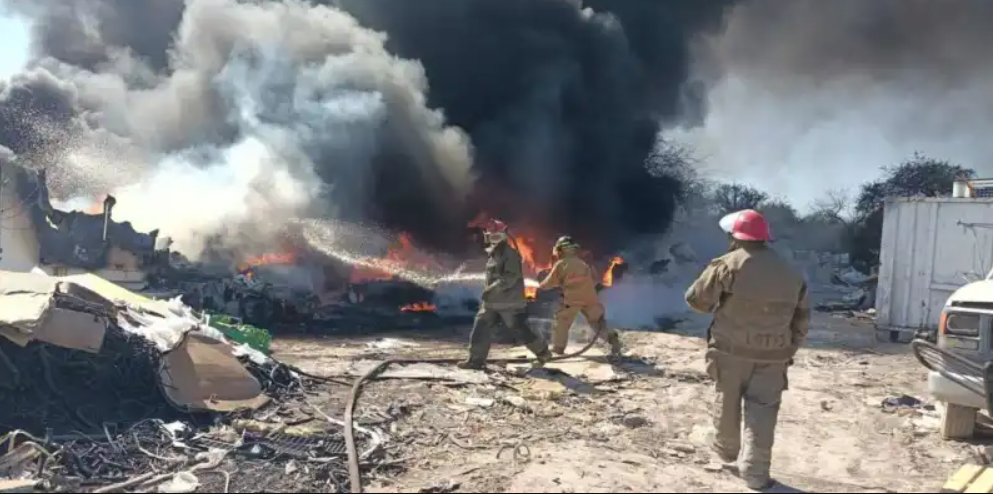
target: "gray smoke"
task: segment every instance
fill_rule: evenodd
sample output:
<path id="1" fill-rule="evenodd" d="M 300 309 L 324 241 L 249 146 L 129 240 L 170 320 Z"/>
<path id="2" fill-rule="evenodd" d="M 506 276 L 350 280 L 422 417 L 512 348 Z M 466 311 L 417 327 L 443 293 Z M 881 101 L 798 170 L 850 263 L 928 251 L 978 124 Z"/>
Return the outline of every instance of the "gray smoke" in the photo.
<path id="1" fill-rule="evenodd" d="M 849 186 L 877 177 L 880 167 L 898 163 L 917 150 L 993 175 L 993 142 L 988 137 L 993 130 L 993 64 L 993 33 L 987 24 L 993 16 L 993 3 L 981 0 L 881 0 L 875 1 L 751 0 L 738 5 L 730 14 L 726 32 L 712 40 L 707 62 L 698 68 L 715 86 L 708 99 L 710 111 L 703 127 L 679 134 L 680 141 L 695 145 L 715 176 L 756 182 L 801 203 L 814 199 L 828 189 Z"/>
<path id="2" fill-rule="evenodd" d="M 35 64 L 12 81 L 0 102 L 0 142 L 34 165 L 50 168 L 58 196 L 112 192 L 122 196 L 117 211 L 143 227 L 183 235 L 187 252 L 214 236 L 232 241 L 273 231 L 267 224 L 295 216 L 333 216 L 349 222 L 366 222 L 412 233 L 419 243 L 451 251 L 469 248 L 463 228 L 480 211 L 534 229 L 551 238 L 567 231 L 598 252 L 609 253 L 637 236 L 664 231 L 670 224 L 681 181 L 657 172 L 669 165 L 653 155 L 659 128 L 703 117 L 702 87 L 688 81 L 692 41 L 702 32 L 720 28 L 727 0 L 648 2 L 641 0 L 429 0 L 325 0 L 311 3 L 237 0 L 38 0 L 0 0 L 33 20 Z"/>
<path id="3" fill-rule="evenodd" d="M 230 243 L 264 240 L 294 216 L 325 215 L 362 218 L 374 177 L 370 165 L 374 156 L 403 157 L 382 163 L 417 175 L 411 186 L 430 190 L 446 204 L 456 203 L 468 192 L 471 151 L 465 134 L 446 126 L 442 114 L 425 107 L 426 76 L 419 63 L 394 57 L 384 49 L 385 35 L 360 27 L 353 18 L 337 9 L 294 1 L 245 3 L 234 0 L 189 0 L 184 3 L 157 0 L 138 2 L 77 2 L 69 6 L 13 3 L 36 19 L 37 48 L 43 53 L 31 69 L 0 85 L 0 141 L 31 166 L 48 168 L 56 195 L 65 197 L 113 192 L 120 198 L 115 213 L 145 229 L 159 228 L 173 236 L 180 249 L 195 256 L 209 239 L 220 236 Z M 182 16 L 178 28 L 168 20 Z M 425 210 L 441 209 L 428 201 Z"/>

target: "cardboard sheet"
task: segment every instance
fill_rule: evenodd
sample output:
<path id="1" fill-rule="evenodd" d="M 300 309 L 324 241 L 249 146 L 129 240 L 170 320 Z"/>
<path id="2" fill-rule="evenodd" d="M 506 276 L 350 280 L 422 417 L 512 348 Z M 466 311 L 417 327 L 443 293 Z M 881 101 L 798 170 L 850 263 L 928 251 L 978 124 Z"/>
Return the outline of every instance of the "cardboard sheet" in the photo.
<path id="1" fill-rule="evenodd" d="M 92 292 L 71 284 L 60 283 L 59 279 L 40 274 L 0 271 L 0 337 L 4 337 L 21 346 L 25 346 L 33 339 L 68 348 L 77 349 L 95 353 L 100 351 L 106 330 L 105 323 L 94 315 L 55 307 L 55 292 L 63 292 L 97 304 L 110 305 L 109 301 Z"/>
<path id="2" fill-rule="evenodd" d="M 21 339 L 31 340 L 31 336 L 44 322 L 45 317 L 54 305 L 53 297 L 57 289 L 58 280 L 48 277 L 27 273 L 0 271 L 0 327 L 12 327 L 0 332 L 5 335 L 16 333 L 24 334 Z M 13 338 L 14 342 L 18 342 L 18 338 Z"/>
<path id="3" fill-rule="evenodd" d="M 91 314 L 60 308 L 53 308 L 45 324 L 34 333 L 34 339 L 62 347 L 90 352 L 95 354 L 100 352 L 106 332 L 106 323 L 103 319 Z"/>
<path id="4" fill-rule="evenodd" d="M 165 355 L 160 373 L 160 380 L 164 393 L 173 405 L 183 410 L 228 412 L 243 409 L 255 409 L 267 403 L 269 398 L 263 394 L 261 385 L 233 355 L 231 345 L 200 334 L 189 333 L 179 346 Z"/>
<path id="5" fill-rule="evenodd" d="M 159 301 L 142 296 L 92 273 L 86 273 L 59 277 L 59 280 L 87 289 L 110 301 L 121 301 L 157 314 L 164 315 L 170 314 L 167 301 Z"/>

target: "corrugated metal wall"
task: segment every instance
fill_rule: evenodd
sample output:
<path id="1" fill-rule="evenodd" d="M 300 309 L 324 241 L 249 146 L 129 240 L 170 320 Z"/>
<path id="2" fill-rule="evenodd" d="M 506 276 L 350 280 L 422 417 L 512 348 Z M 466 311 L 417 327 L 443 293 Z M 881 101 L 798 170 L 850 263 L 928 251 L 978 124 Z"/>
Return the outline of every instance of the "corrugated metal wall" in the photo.
<path id="1" fill-rule="evenodd" d="M 922 198 L 891 200 L 885 205 L 877 303 L 877 324 L 880 328 L 897 329 L 933 328 L 937 326 L 945 300 L 954 291 L 971 280 L 984 278 L 993 266 L 993 199 Z"/>

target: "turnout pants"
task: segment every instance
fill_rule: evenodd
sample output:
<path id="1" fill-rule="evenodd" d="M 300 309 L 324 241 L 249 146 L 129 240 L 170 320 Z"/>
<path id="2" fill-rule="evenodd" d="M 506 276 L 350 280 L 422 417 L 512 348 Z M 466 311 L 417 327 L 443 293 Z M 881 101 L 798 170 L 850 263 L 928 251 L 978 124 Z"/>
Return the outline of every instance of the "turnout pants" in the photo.
<path id="1" fill-rule="evenodd" d="M 716 397 L 714 407 L 714 419 L 715 433 L 713 448 L 724 461 L 731 462 L 738 460 L 741 477 L 749 487 L 761 487 L 770 481 L 770 465 L 775 433 L 783 391 L 788 388 L 787 367 L 785 363 L 758 363 L 710 350 L 707 354 L 707 372 L 716 383 Z"/>
<path id="2" fill-rule="evenodd" d="M 549 353 L 547 344 L 542 336 L 534 331 L 529 325 L 526 309 L 494 310 L 483 306 L 476 315 L 470 339 L 470 362 L 477 363 L 485 363 L 487 359 L 492 342 L 494 332 L 498 323 L 502 321 L 510 331 L 515 333 L 520 340 L 524 342 L 527 348 L 537 356 L 547 357 Z"/>
<path id="3" fill-rule="evenodd" d="M 619 338 L 616 330 L 607 326 L 604 306 L 599 303 L 590 304 L 582 306 L 562 303 L 556 312 L 552 338 L 552 346 L 553 350 L 560 353 L 564 352 L 568 344 L 570 329 L 580 312 L 593 329 L 601 334 L 607 341 L 612 343 Z"/>

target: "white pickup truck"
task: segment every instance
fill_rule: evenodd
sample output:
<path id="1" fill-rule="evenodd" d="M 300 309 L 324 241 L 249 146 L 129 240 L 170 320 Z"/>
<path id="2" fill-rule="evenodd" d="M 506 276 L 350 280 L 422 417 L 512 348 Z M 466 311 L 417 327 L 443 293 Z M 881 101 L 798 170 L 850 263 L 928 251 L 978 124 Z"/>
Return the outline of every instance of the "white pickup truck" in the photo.
<path id="1" fill-rule="evenodd" d="M 966 439 L 974 436 L 977 411 L 988 408 L 989 389 L 984 371 L 993 357 L 993 279 L 988 275 L 985 280 L 970 283 L 956 290 L 945 303 L 937 334 L 933 340 L 937 349 L 928 354 L 920 349 L 928 345 L 915 346 L 915 351 L 924 364 L 931 369 L 928 375 L 928 390 L 931 396 L 944 404 L 941 427 L 942 437 L 949 439 Z"/>

